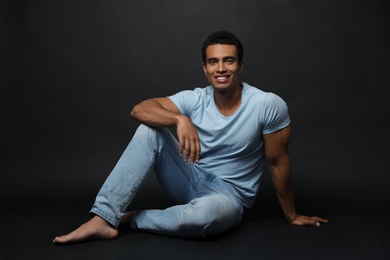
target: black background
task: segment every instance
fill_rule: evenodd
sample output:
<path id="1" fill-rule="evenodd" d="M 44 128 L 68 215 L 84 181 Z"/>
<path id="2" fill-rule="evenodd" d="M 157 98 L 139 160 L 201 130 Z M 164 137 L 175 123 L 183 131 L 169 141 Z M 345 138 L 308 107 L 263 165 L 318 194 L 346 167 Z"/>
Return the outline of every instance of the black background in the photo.
<path id="1" fill-rule="evenodd" d="M 308 213 L 327 213 L 349 208 L 364 211 L 388 210 L 389 201 L 389 137 L 387 128 L 389 107 L 389 48 L 388 7 L 385 1 L 321 0 L 225 1 L 213 0 L 183 1 L 179 0 L 165 1 L 140 0 L 136 1 L 1 1 L 1 76 L 0 109 L 2 134 L 1 149 L 1 173 L 0 196 L 3 204 L 32 205 L 45 204 L 48 198 L 63 201 L 85 200 L 90 206 L 98 190 L 131 138 L 138 124 L 128 114 L 134 105 L 147 98 L 169 95 L 184 90 L 207 85 L 201 66 L 201 44 L 210 33 L 220 29 L 229 30 L 240 38 L 245 48 L 243 81 L 279 95 L 288 103 L 293 129 L 290 147 L 298 209 L 302 209 Z M 272 187 L 266 174 L 258 200 L 276 204 Z M 146 186 L 143 196 L 158 203 L 161 198 L 159 188 L 153 179 Z"/>

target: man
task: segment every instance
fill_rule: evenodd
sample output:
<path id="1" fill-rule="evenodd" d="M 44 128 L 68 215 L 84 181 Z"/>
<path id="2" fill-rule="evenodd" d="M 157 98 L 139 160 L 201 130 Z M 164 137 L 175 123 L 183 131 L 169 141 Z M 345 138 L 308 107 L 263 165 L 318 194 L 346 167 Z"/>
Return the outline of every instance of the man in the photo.
<path id="1" fill-rule="evenodd" d="M 245 209 L 253 206 L 265 162 L 268 164 L 279 202 L 288 222 L 295 225 L 310 225 L 317 226 L 328 221 L 322 218 L 297 215 L 295 208 L 289 158 L 287 149 L 290 136 L 290 120 L 285 102 L 275 94 L 264 92 L 240 81 L 239 75 L 243 69 L 243 46 L 232 33 L 224 31 L 217 31 L 208 37 L 202 46 L 203 70 L 211 86 L 183 91 L 169 97 L 155 98 L 144 101 L 134 107 L 130 115 L 141 124 L 133 138 L 99 192 L 91 211 L 92 218 L 73 232 L 66 235 L 55 238 L 53 242 L 58 244 L 71 243 L 94 239 L 111 239 L 118 235 L 117 227 L 122 222 L 128 221 L 132 228 L 160 234 L 188 237 L 204 237 L 208 235 L 220 233 L 240 223 Z M 159 182 L 170 197 L 177 201 L 178 205 L 162 210 L 148 210 L 126 213 L 126 209 L 153 168 Z M 176 126 L 178 141 L 166 127 Z"/>

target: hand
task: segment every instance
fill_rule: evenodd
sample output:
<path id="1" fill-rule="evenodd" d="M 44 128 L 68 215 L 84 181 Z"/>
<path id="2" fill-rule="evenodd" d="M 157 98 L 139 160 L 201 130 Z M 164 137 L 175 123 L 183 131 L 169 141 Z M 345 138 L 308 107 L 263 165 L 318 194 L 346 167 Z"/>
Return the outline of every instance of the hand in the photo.
<path id="1" fill-rule="evenodd" d="M 196 129 L 188 117 L 184 116 L 179 121 L 177 125 L 177 134 L 179 141 L 179 154 L 184 156 L 184 160 L 187 161 L 189 157 L 191 164 L 200 160 L 200 143 L 197 131 Z"/>
<path id="2" fill-rule="evenodd" d="M 309 216 L 297 215 L 291 222 L 291 224 L 295 225 L 299 225 L 301 226 L 305 225 L 320 226 L 320 223 L 327 223 L 329 222 L 325 219 L 318 217 L 314 216 L 310 217 Z"/>

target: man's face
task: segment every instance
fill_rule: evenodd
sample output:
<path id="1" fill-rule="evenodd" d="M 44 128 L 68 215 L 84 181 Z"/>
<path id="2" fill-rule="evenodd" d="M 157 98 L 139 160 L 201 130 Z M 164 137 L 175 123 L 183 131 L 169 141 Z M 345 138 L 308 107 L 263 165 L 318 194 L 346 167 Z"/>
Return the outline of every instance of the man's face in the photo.
<path id="1" fill-rule="evenodd" d="M 206 52 L 206 62 L 203 66 L 204 71 L 210 84 L 217 90 L 223 91 L 227 91 L 234 88 L 239 86 L 240 82 L 239 75 L 243 68 L 243 64 L 238 62 L 237 53 L 236 47 L 234 45 L 220 44 L 215 44 L 207 47 Z"/>

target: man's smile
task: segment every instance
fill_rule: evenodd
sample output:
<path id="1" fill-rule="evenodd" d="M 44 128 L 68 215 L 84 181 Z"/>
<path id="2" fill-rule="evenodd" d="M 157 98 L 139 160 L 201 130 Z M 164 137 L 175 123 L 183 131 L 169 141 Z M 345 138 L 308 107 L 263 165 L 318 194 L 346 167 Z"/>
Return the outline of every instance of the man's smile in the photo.
<path id="1" fill-rule="evenodd" d="M 226 82 L 230 76 L 231 75 L 226 75 L 224 76 L 217 76 L 214 78 L 218 81 L 216 82 L 222 83 Z"/>

